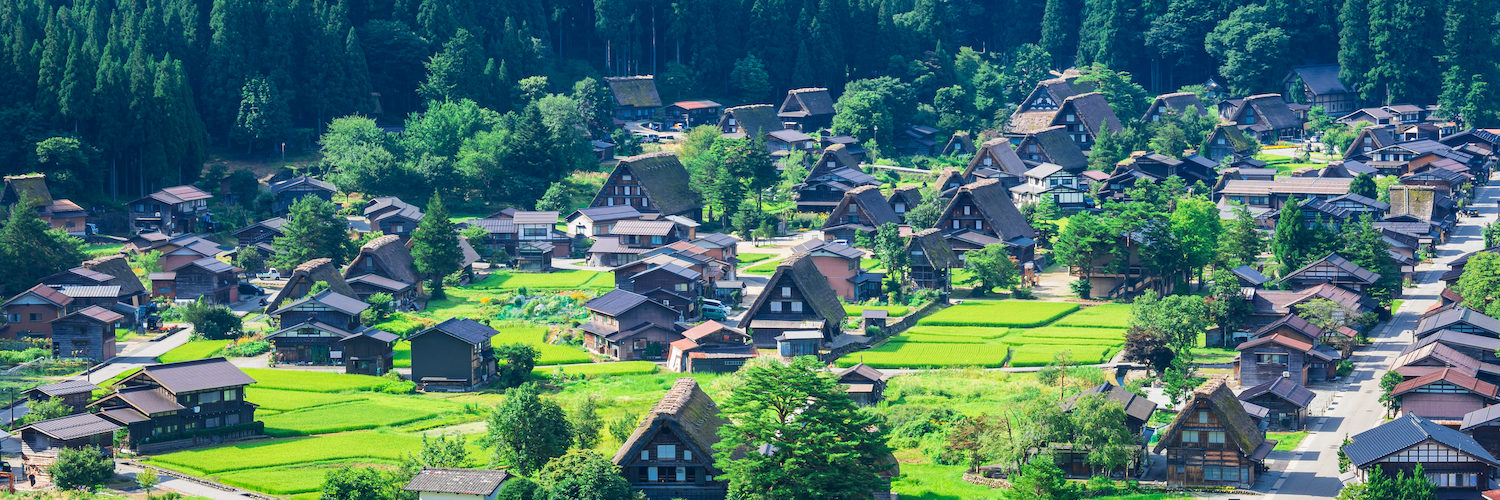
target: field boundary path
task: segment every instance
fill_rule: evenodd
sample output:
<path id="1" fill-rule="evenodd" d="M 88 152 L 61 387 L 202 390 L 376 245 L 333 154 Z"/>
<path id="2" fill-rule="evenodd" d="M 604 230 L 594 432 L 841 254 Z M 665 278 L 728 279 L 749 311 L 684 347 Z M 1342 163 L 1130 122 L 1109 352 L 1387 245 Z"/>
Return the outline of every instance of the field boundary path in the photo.
<path id="1" fill-rule="evenodd" d="M 241 489 L 215 482 L 189 476 L 167 469 L 142 464 L 132 461 L 121 461 L 116 468 L 117 475 L 134 482 L 137 474 L 148 467 L 156 471 L 160 480 L 154 488 L 178 492 L 185 496 L 207 497 L 216 500 L 243 500 L 247 498 L 274 500 L 276 497 Z"/>

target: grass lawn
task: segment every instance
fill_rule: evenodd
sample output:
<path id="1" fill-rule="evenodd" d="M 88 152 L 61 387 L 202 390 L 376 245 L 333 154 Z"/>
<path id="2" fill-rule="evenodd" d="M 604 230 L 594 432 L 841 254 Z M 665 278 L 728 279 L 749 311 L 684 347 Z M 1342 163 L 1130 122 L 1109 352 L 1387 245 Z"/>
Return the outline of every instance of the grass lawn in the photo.
<path id="1" fill-rule="evenodd" d="M 890 318 L 897 318 L 905 316 L 911 312 L 911 308 L 903 305 L 883 306 L 868 306 L 845 304 L 843 308 L 847 315 L 856 319 L 860 317 L 863 310 L 869 309 L 874 310 L 886 310 Z"/>
<path id="2" fill-rule="evenodd" d="M 99 257 L 117 254 L 123 250 L 123 244 L 115 243 L 100 243 L 96 244 L 86 244 L 83 249 L 85 254 L 91 257 Z"/>
<path id="3" fill-rule="evenodd" d="M 1266 438 L 1278 441 L 1273 451 L 1294 451 L 1299 445 L 1310 433 L 1304 431 L 1302 432 L 1268 432 Z"/>
<path id="4" fill-rule="evenodd" d="M 254 368 L 244 368 L 244 372 L 257 381 L 254 387 L 262 389 L 278 389 L 307 392 L 326 393 L 369 390 L 387 383 L 386 379 L 374 376 L 333 373 Z"/>
<path id="5" fill-rule="evenodd" d="M 399 368 L 410 368 L 411 364 L 411 348 L 410 341 L 403 340 L 397 342 L 393 347 L 393 366 Z"/>
<path id="6" fill-rule="evenodd" d="M 399 425 L 435 417 L 441 414 L 461 411 L 462 406 L 451 402 L 417 396 L 401 396 L 378 394 L 369 394 L 370 399 L 311 407 L 258 418 L 265 423 L 266 434 L 273 436 L 289 436 L 323 434 Z"/>
<path id="7" fill-rule="evenodd" d="M 740 266 L 746 266 L 769 259 L 776 256 L 776 254 L 768 253 L 738 253 L 738 262 Z"/>
<path id="8" fill-rule="evenodd" d="M 202 340 L 188 342 L 163 354 L 157 358 L 158 362 L 165 363 L 202 359 L 210 357 L 229 344 L 232 340 Z"/>
<path id="9" fill-rule="evenodd" d="M 1061 345 L 1028 344 L 1015 346 L 1012 350 L 1009 366 L 1016 367 L 1026 367 L 1043 366 L 1053 363 L 1058 352 L 1068 352 L 1073 362 L 1083 364 L 1093 364 L 1107 362 L 1119 349 L 1113 346 L 1089 345 Z"/>
<path id="10" fill-rule="evenodd" d="M 1071 303 L 1011 300 L 999 301 L 969 301 L 950 307 L 919 320 L 918 325 L 955 326 L 1035 327 L 1049 323 L 1064 315 L 1077 309 L 1079 305 Z"/>
<path id="11" fill-rule="evenodd" d="M 656 373 L 659 367 L 654 363 L 647 361 L 627 361 L 623 362 L 615 362 L 560 366 L 540 366 L 533 369 L 532 374 L 536 376 L 550 376 L 560 370 L 566 375 L 573 377 L 581 376 L 586 378 L 605 377 L 624 375 L 639 375 Z"/>
<path id="12" fill-rule="evenodd" d="M 1194 362 L 1201 364 L 1220 364 L 1231 363 L 1239 353 L 1231 347 L 1226 348 L 1214 347 L 1206 347 L 1206 334 L 1199 334 L 1199 347 L 1193 350 Z"/>
<path id="13" fill-rule="evenodd" d="M 1105 304 L 1091 307 L 1083 308 L 1058 320 L 1054 326 L 1073 326 L 1094 327 L 1127 328 L 1130 317 L 1131 305 L 1127 304 Z"/>
<path id="14" fill-rule="evenodd" d="M 504 344 L 522 343 L 530 345 L 539 351 L 538 365 L 547 365 L 581 363 L 591 362 L 592 358 L 583 350 L 573 346 L 549 344 L 545 340 L 547 328 L 539 326 L 515 325 L 496 328 L 500 332 L 492 338 L 492 345 L 497 346 Z M 408 367 L 409 365 L 409 345 L 408 348 Z"/>
<path id="15" fill-rule="evenodd" d="M 601 271 L 573 270 L 560 270 L 549 273 L 513 273 L 497 272 L 480 281 L 463 288 L 469 290 L 516 290 L 522 287 L 551 290 L 589 289 L 608 290 L 614 288 L 612 273 Z"/>
<path id="16" fill-rule="evenodd" d="M 774 273 L 782 259 L 775 259 L 762 262 L 758 264 L 742 269 L 742 272 L 746 273 L 764 275 L 768 276 Z"/>
<path id="17" fill-rule="evenodd" d="M 373 328 L 395 334 L 402 337 L 407 337 L 419 331 L 436 323 L 434 320 L 402 312 L 396 312 L 387 317 L 386 321 L 371 326 Z"/>
<path id="18" fill-rule="evenodd" d="M 1003 367 L 1009 353 L 1009 347 L 1002 343 L 985 343 L 981 342 L 965 343 L 939 342 L 903 342 L 893 341 L 872 349 L 850 353 L 838 359 L 837 364 L 841 367 L 848 367 L 862 362 L 876 368 L 940 368 L 973 367 Z"/>
<path id="19" fill-rule="evenodd" d="M 1393 313 L 1399 311 L 1401 306 L 1405 301 L 1400 299 L 1396 299 L 1391 301 L 1390 311 Z"/>
<path id="20" fill-rule="evenodd" d="M 399 460 L 407 453 L 417 450 L 421 444 L 418 436 L 391 432 L 366 431 L 334 434 L 314 437 L 264 440 L 216 447 L 188 450 L 150 457 L 149 462 L 200 476 L 207 476 L 224 472 L 299 464 L 325 463 L 355 460 L 388 463 Z"/>
<path id="21" fill-rule="evenodd" d="M 900 476 L 892 481 L 891 492 L 904 499 L 910 498 L 928 500 L 998 498 L 1002 491 L 966 482 L 961 477 L 966 468 L 962 465 L 942 465 L 927 463 L 901 463 L 900 468 Z"/>

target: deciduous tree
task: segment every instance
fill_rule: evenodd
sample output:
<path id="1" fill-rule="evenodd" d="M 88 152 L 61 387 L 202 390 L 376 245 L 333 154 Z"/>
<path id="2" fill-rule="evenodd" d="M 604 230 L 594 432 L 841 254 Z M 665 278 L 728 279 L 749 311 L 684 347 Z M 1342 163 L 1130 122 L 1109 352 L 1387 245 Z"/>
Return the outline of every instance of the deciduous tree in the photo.
<path id="1" fill-rule="evenodd" d="M 337 208 L 330 202 L 315 196 L 307 196 L 299 199 L 291 206 L 281 235 L 274 238 L 272 244 L 276 252 L 271 258 L 269 264 L 284 273 L 307 261 L 320 258 L 330 258 L 335 268 L 345 264 L 353 248 L 348 233 L 348 222 L 337 213 Z"/>
<path id="2" fill-rule="evenodd" d="M 526 384 L 507 392 L 505 399 L 486 416 L 487 432 L 480 443 L 492 450 L 491 464 L 506 463 L 521 474 L 530 475 L 542 470 L 543 465 L 566 452 L 573 441 L 571 426 L 561 408 L 554 402 L 541 398 L 535 385 Z"/>

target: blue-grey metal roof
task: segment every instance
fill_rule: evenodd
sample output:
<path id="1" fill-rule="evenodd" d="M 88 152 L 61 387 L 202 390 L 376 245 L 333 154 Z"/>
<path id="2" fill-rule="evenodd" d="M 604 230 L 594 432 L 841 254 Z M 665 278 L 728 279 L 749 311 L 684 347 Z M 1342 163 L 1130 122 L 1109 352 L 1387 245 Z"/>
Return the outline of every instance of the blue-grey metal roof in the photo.
<path id="1" fill-rule="evenodd" d="M 1356 467 L 1363 467 L 1375 461 L 1400 451 L 1429 439 L 1488 463 L 1493 466 L 1500 463 L 1476 441 L 1468 435 L 1408 412 L 1403 416 L 1354 436 L 1351 443 L 1342 447 L 1345 454 Z"/>

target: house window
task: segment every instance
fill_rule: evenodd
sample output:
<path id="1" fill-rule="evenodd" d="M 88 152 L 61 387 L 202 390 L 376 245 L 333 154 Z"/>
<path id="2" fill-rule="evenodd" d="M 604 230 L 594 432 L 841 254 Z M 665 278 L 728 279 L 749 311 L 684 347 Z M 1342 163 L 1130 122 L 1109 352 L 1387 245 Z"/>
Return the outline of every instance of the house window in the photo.
<path id="1" fill-rule="evenodd" d="M 1208 433 L 1209 435 L 1208 442 L 1211 444 L 1223 444 L 1225 437 L 1225 433 L 1221 431 L 1212 431 Z"/>
<path id="2" fill-rule="evenodd" d="M 686 292 L 688 289 L 688 283 L 679 283 L 674 286 L 674 290 L 681 292 Z"/>
<path id="3" fill-rule="evenodd" d="M 1257 354 L 1257 362 L 1261 364 L 1287 364 L 1288 358 L 1287 354 L 1265 353 Z"/>
<path id="4" fill-rule="evenodd" d="M 802 312 L 803 308 L 802 306 L 802 302 L 798 301 L 790 302 L 792 312 Z"/>
<path id="5" fill-rule="evenodd" d="M 8 321 L 14 323 L 21 322 L 20 314 L 16 313 L 8 314 Z"/>
<path id="6" fill-rule="evenodd" d="M 972 206 L 966 205 L 963 208 L 963 214 L 966 215 L 971 215 L 972 213 Z"/>
<path id="7" fill-rule="evenodd" d="M 894 211 L 898 214 L 903 214 L 906 210 L 906 205 L 899 202 L 893 205 Z"/>
<path id="8" fill-rule="evenodd" d="M 1076 115 L 1072 113 L 1069 113 L 1065 115 L 1065 121 L 1069 122 L 1073 122 L 1077 120 Z"/>
<path id="9" fill-rule="evenodd" d="M 222 425 L 222 421 L 221 417 L 210 417 L 205 420 L 205 428 L 214 428 L 218 427 Z"/>
<path id="10" fill-rule="evenodd" d="M 1182 441 L 1185 443 L 1191 443 L 1195 444 L 1199 442 L 1199 431 L 1183 431 L 1182 434 Z"/>
<path id="11" fill-rule="evenodd" d="M 683 482 L 687 481 L 686 472 L 686 467 L 675 467 L 675 480 L 678 482 Z"/>
<path id="12" fill-rule="evenodd" d="M 649 451 L 643 448 L 640 452 L 640 460 L 644 461 L 649 460 Z"/>
<path id="13" fill-rule="evenodd" d="M 240 424 L 240 415 L 237 413 L 232 413 L 224 416 L 224 424 L 227 426 Z"/>
<path id="14" fill-rule="evenodd" d="M 647 348 L 647 343 L 645 339 L 635 339 L 632 346 L 634 350 L 643 350 Z"/>
<path id="15" fill-rule="evenodd" d="M 653 236 L 652 235 L 651 240 L 653 244 L 659 245 L 663 244 L 664 238 L 661 236 Z"/>
<path id="16" fill-rule="evenodd" d="M 1210 481 L 1214 481 L 1221 480 L 1221 471 L 1219 467 L 1215 466 L 1208 466 L 1204 468 L 1204 479 Z"/>
<path id="17" fill-rule="evenodd" d="M 666 459 L 672 459 L 676 457 L 675 449 L 675 445 L 657 445 L 657 454 L 659 458 Z"/>
<path id="18" fill-rule="evenodd" d="M 791 287 L 787 286 L 783 286 L 781 289 L 781 295 L 784 297 L 790 297 L 792 292 L 791 291 Z"/>
<path id="19" fill-rule="evenodd" d="M 960 225 L 959 221 L 955 219 L 956 220 L 952 220 L 952 229 L 960 229 Z"/>
<path id="20" fill-rule="evenodd" d="M 1254 124 L 1255 122 L 1255 115 L 1253 114 L 1249 114 L 1245 115 L 1245 123 L 1248 124 Z"/>
<path id="21" fill-rule="evenodd" d="M 201 404 L 206 403 L 215 403 L 220 401 L 220 392 L 207 392 L 199 395 L 199 400 L 197 401 Z"/>
<path id="22" fill-rule="evenodd" d="M 28 315 L 29 321 L 34 322 L 35 322 L 40 320 L 40 314 L 38 313 L 29 313 Z"/>
<path id="23" fill-rule="evenodd" d="M 1197 415 L 1198 419 L 1198 423 L 1203 424 L 1208 423 L 1208 412 L 1199 412 Z"/>
<path id="24" fill-rule="evenodd" d="M 683 450 L 683 460 L 692 460 L 692 451 L 690 450 Z"/>
<path id="25" fill-rule="evenodd" d="M 625 181 L 631 181 L 632 179 L 632 175 L 628 174 L 624 174 L 623 176 L 622 174 L 622 180 Z"/>
<path id="26" fill-rule="evenodd" d="M 655 482 L 659 480 L 658 477 L 658 467 L 647 467 L 647 473 L 648 475 L 647 480 L 651 482 Z"/>
<path id="27" fill-rule="evenodd" d="M 772 301 L 770 304 L 770 308 L 771 312 L 782 312 L 781 302 L 777 301 Z"/>

